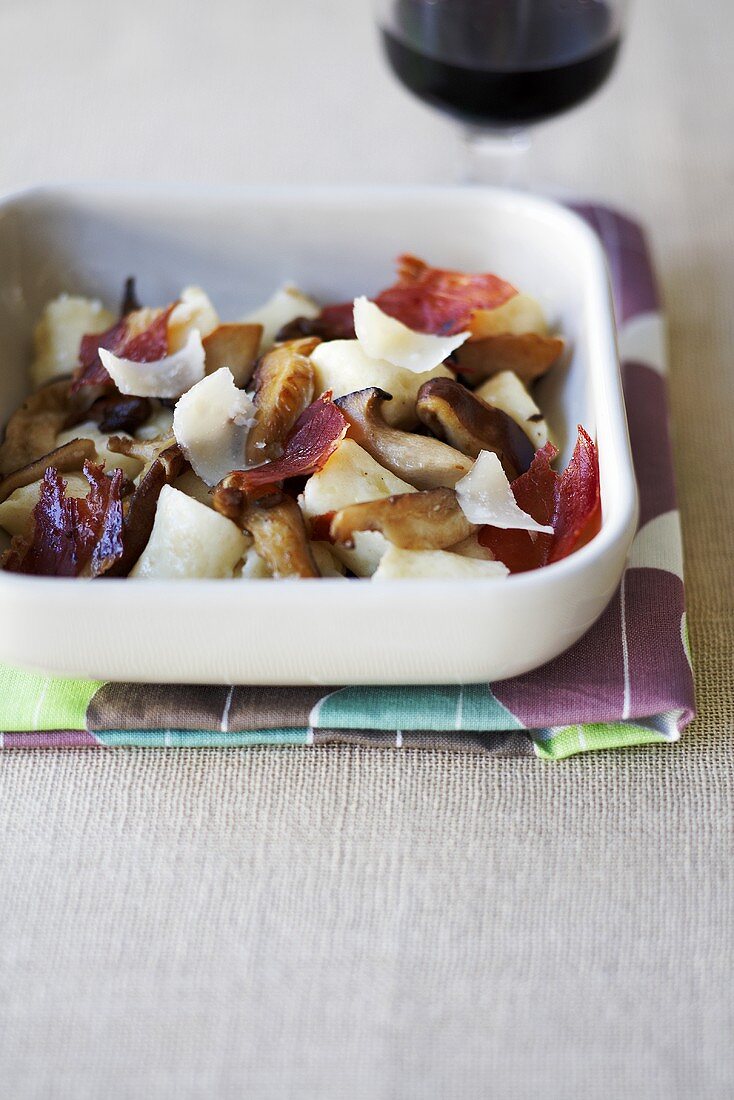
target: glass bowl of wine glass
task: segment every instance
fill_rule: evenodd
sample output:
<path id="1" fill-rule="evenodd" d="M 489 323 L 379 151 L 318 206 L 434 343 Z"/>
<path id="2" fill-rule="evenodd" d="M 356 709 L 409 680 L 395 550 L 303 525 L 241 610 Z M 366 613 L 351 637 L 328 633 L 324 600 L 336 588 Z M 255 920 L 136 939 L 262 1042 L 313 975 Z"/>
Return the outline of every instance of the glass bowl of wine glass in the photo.
<path id="1" fill-rule="evenodd" d="M 403 85 L 422 100 L 463 123 L 469 147 L 469 176 L 474 179 L 507 177 L 516 154 L 526 149 L 528 127 L 571 109 L 591 97 L 604 83 L 615 66 L 625 22 L 627 0 L 377 0 L 379 26 L 389 66 Z"/>

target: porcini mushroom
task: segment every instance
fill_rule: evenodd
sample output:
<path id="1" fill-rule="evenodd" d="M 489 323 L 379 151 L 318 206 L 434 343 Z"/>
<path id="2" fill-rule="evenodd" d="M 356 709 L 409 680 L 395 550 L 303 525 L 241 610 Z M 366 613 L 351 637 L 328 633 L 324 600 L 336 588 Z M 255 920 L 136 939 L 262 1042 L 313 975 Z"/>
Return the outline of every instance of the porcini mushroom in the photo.
<path id="1" fill-rule="evenodd" d="M 87 439 L 74 439 L 43 456 L 12 472 L 0 482 L 0 502 L 6 500 L 15 490 L 32 484 L 42 478 L 47 468 L 53 467 L 60 473 L 83 470 L 85 461 L 95 461 L 97 457 L 94 443 Z"/>
<path id="2" fill-rule="evenodd" d="M 346 395 L 335 402 L 350 425 L 349 435 L 384 467 L 420 490 L 441 487 L 451 487 L 470 471 L 472 462 L 458 450 L 436 439 L 392 428 L 385 421 L 382 411 L 382 404 L 391 399 L 389 395 L 375 386 Z M 453 385 L 459 385 L 447 379 L 435 379 L 424 384 L 423 390 L 435 382 L 446 381 Z"/>
<path id="3" fill-rule="evenodd" d="M 415 408 L 420 419 L 430 430 L 473 459 L 484 449 L 497 454 L 509 479 L 513 480 L 527 469 L 532 461 L 534 449 L 527 436 L 511 417 L 499 409 L 489 406 L 459 383 L 449 379 L 434 379 L 421 386 Z"/>
<path id="4" fill-rule="evenodd" d="M 505 370 L 513 370 L 526 384 L 530 384 L 547 372 L 560 356 L 564 347 L 564 342 L 561 338 L 532 332 L 518 334 L 512 333 L 496 334 L 467 342 L 454 351 L 449 361 L 459 373 L 465 376 L 469 384 L 476 384 Z"/>
<path id="5" fill-rule="evenodd" d="M 171 485 L 182 472 L 187 463 L 175 441 L 153 458 L 150 466 L 132 495 L 126 503 L 123 525 L 123 553 L 104 575 L 108 577 L 127 576 L 136 564 L 148 544 L 155 522 L 158 501 L 164 486 Z"/>
<path id="6" fill-rule="evenodd" d="M 443 549 L 454 546 L 471 535 L 477 528 L 469 522 L 460 507 L 454 491 L 445 487 L 410 494 L 405 494 L 349 506 L 337 512 L 331 521 L 330 534 L 333 540 L 350 546 L 355 533 L 365 531 L 378 531 L 394 545 L 404 549 L 422 550 Z"/>
<path id="7" fill-rule="evenodd" d="M 108 434 L 121 431 L 133 433 L 150 419 L 153 407 L 151 401 L 147 398 L 113 392 L 98 398 L 86 412 L 76 412 L 69 417 L 64 425 L 67 429 L 76 426 L 84 419 L 97 424 L 101 433 Z"/>
<path id="8" fill-rule="evenodd" d="M 282 492 L 274 492 L 250 501 L 242 488 L 239 472 L 235 471 L 227 476 L 213 492 L 213 502 L 216 510 L 252 536 L 256 550 L 276 578 L 318 578 L 320 574 L 311 551 L 303 514 L 293 498 Z"/>
<path id="9" fill-rule="evenodd" d="M 237 388 L 244 388 L 250 380 L 255 366 L 263 332 L 263 326 L 259 324 L 239 323 L 226 323 L 219 326 L 202 339 L 205 355 L 205 370 L 207 375 L 211 375 L 222 367 L 226 367 L 231 371 Z"/>
<path id="10" fill-rule="evenodd" d="M 99 391 L 74 397 L 70 395 L 71 381 L 63 380 L 45 386 L 27 398 L 11 417 L 6 427 L 4 441 L 0 447 L 0 476 L 4 477 L 13 472 L 44 456 L 55 448 L 57 436 L 72 413 L 89 407 Z"/>
<path id="11" fill-rule="evenodd" d="M 282 450 L 281 445 L 300 415 L 313 399 L 315 383 L 314 369 L 308 357 L 320 341 L 316 338 L 303 338 L 276 346 L 261 359 L 255 373 L 255 421 L 249 433 L 247 443 L 247 460 L 254 465 L 277 458 Z"/>
<path id="12" fill-rule="evenodd" d="M 172 432 L 152 439 L 135 439 L 128 436 L 120 436 L 114 435 L 109 438 L 106 449 L 114 454 L 120 454 L 134 459 L 148 466 L 156 460 L 163 451 L 176 445 L 176 439 Z"/>

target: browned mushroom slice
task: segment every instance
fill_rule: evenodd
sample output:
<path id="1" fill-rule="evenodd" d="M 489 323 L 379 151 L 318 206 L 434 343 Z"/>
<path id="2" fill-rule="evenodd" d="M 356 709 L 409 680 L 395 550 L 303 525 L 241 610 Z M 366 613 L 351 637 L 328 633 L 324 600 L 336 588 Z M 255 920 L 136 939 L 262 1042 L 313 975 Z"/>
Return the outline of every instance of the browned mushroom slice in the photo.
<path id="1" fill-rule="evenodd" d="M 234 378 L 235 384 L 238 388 L 244 388 L 251 378 L 255 365 L 262 336 L 263 325 L 250 323 L 228 323 L 220 325 L 202 340 L 205 353 L 205 370 L 208 375 L 223 367 L 229 368 Z"/>
<path id="2" fill-rule="evenodd" d="M 0 477 L 5 477 L 9 474 L 48 454 L 54 447 L 57 436 L 71 414 L 88 408 L 100 391 L 94 391 L 87 395 L 70 396 L 71 383 L 68 379 L 48 384 L 30 396 L 11 417 L 6 428 L 4 441 L 0 447 Z"/>
<path id="3" fill-rule="evenodd" d="M 247 456 L 249 464 L 257 464 L 277 458 L 282 450 L 282 443 L 300 415 L 313 399 L 315 382 L 313 365 L 308 357 L 319 342 L 316 337 L 291 341 L 275 347 L 260 360 L 255 375 L 255 398 L 256 420 L 248 435 Z"/>
<path id="4" fill-rule="evenodd" d="M 436 378 L 425 383 L 419 391 L 416 406 L 417 415 L 430 430 L 474 460 L 483 449 L 497 454 L 510 481 L 528 469 L 533 458 L 534 448 L 524 431 L 503 411 L 487 405 L 461 384 L 450 379 Z"/>
<path id="5" fill-rule="evenodd" d="M 187 463 L 178 445 L 174 443 L 157 456 L 126 504 L 123 526 L 123 553 L 103 576 L 110 577 L 126 577 L 139 559 L 149 540 L 154 524 L 158 499 L 164 485 L 170 485 L 183 471 Z"/>
<path id="6" fill-rule="evenodd" d="M 8 475 L 0 484 L 0 504 L 4 501 L 17 489 L 25 487 L 43 478 L 47 468 L 53 467 L 60 473 L 83 470 L 85 461 L 94 462 L 97 457 L 94 443 L 87 439 L 74 439 Z"/>
<path id="7" fill-rule="evenodd" d="M 211 491 L 211 503 L 215 510 L 236 524 L 239 528 L 244 529 L 244 520 L 248 507 L 248 499 L 246 490 L 243 485 L 240 471 L 235 471 L 230 473 L 216 486 Z"/>
<path id="8" fill-rule="evenodd" d="M 214 508 L 251 535 L 257 552 L 276 578 L 317 578 L 320 574 L 311 551 L 303 515 L 295 500 L 286 494 L 276 491 L 251 502 L 240 486 L 238 472 L 234 472 L 222 481 L 213 492 Z"/>
<path id="9" fill-rule="evenodd" d="M 109 433 L 123 431 L 132 433 L 149 419 L 152 411 L 151 401 L 147 398 L 113 392 L 99 398 L 87 409 L 76 409 L 68 416 L 63 428 L 68 429 L 74 427 L 84 420 L 97 423 L 102 433 Z"/>
<path id="10" fill-rule="evenodd" d="M 156 460 L 162 453 L 171 448 L 176 444 L 175 436 L 171 433 L 149 440 L 140 440 L 125 436 L 111 436 L 107 445 L 107 449 L 114 454 L 122 454 L 136 459 L 145 465 L 149 464 Z"/>
<path id="11" fill-rule="evenodd" d="M 465 374 L 468 382 L 474 384 L 505 370 L 513 370 L 528 386 L 545 373 L 558 359 L 564 349 L 564 342 L 561 338 L 529 332 L 520 334 L 506 333 L 489 336 L 475 341 L 467 341 L 451 355 L 451 365 L 460 373 Z"/>
<path id="12" fill-rule="evenodd" d="M 362 531 L 378 531 L 394 545 L 404 549 L 425 550 L 450 548 L 468 537 L 478 528 L 467 520 L 457 501 L 456 494 L 452 489 L 439 488 L 412 494 L 403 494 L 349 506 L 337 512 L 331 522 L 330 535 L 334 541 L 350 546 L 355 533 Z"/>
<path id="13" fill-rule="evenodd" d="M 436 439 L 393 428 L 385 422 L 381 409 L 382 403 L 391 399 L 389 395 L 375 386 L 348 394 L 334 401 L 350 424 L 349 435 L 378 462 L 397 476 L 419 489 L 429 489 L 453 486 L 471 470 L 472 462 L 459 451 Z"/>

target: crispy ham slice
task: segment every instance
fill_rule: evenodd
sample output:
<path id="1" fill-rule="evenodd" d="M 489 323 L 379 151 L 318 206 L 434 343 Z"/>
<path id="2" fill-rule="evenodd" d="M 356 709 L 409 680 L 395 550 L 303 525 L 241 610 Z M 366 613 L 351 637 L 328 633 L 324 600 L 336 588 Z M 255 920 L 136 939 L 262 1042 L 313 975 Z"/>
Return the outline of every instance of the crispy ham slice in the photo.
<path id="1" fill-rule="evenodd" d="M 279 458 L 255 468 L 236 472 L 237 488 L 252 495 L 260 495 L 259 491 L 269 488 L 290 477 L 309 475 L 322 468 L 347 432 L 348 424 L 328 392 L 311 404 L 300 416 L 285 443 L 283 453 Z"/>
<path id="2" fill-rule="evenodd" d="M 503 305 L 518 293 L 514 286 L 493 274 L 470 274 L 433 267 L 416 257 L 407 254 L 397 257 L 397 283 L 379 293 L 373 300 L 382 312 L 402 323 L 415 332 L 445 336 L 455 335 L 471 329 L 474 313 L 480 311 L 492 311 Z M 351 303 L 337 303 L 326 306 L 310 323 L 303 317 L 304 325 L 289 335 L 317 335 L 326 340 L 353 338 L 355 334 Z"/>
<path id="3" fill-rule="evenodd" d="M 84 465 L 84 473 L 89 483 L 89 491 L 85 497 L 77 498 L 68 496 L 66 483 L 54 466 L 47 469 L 42 480 L 38 503 L 33 511 L 34 527 L 29 539 L 15 537 L 2 565 L 7 571 L 44 576 L 101 576 L 123 555 L 123 513 L 121 495 L 124 477 L 122 471 L 116 469 L 111 477 L 105 476 L 104 467 L 87 461 Z"/>
<path id="4" fill-rule="evenodd" d="M 79 351 L 80 366 L 75 373 L 71 393 L 75 392 L 84 386 L 110 386 L 111 379 L 100 356 L 101 351 L 110 352 L 125 359 L 141 363 L 159 360 L 168 353 L 168 320 L 174 304 L 163 310 L 151 310 L 141 309 L 127 314 L 103 333 L 87 334 L 82 338 Z"/>
<path id="5" fill-rule="evenodd" d="M 597 448 L 585 430 L 579 425 L 577 442 L 571 462 L 560 476 L 550 467 L 558 452 L 550 442 L 536 454 L 529 470 L 511 484 L 516 503 L 542 524 L 551 524 L 553 536 L 545 534 L 531 535 L 525 531 L 502 530 L 495 526 L 483 526 L 478 535 L 480 544 L 489 549 L 514 572 L 524 572 L 564 558 L 587 543 L 600 530 L 601 518 L 600 485 Z"/>
<path id="6" fill-rule="evenodd" d="M 584 429 L 579 424 L 577 441 L 571 461 L 556 483 L 554 516 L 553 520 L 554 538 L 548 558 L 549 563 L 560 560 L 587 543 L 600 530 L 601 516 L 600 483 L 598 457 L 596 446 Z"/>
<path id="7" fill-rule="evenodd" d="M 555 505 L 555 487 L 558 476 L 551 466 L 559 451 L 550 443 L 536 453 L 528 470 L 512 482 L 512 492 L 519 507 L 533 517 L 540 525 L 552 525 Z M 501 529 L 493 526 L 484 526 L 479 531 L 478 540 L 481 545 L 488 549 L 513 572 L 524 572 L 545 565 L 553 538 L 550 534 L 531 534 L 524 530 Z"/>

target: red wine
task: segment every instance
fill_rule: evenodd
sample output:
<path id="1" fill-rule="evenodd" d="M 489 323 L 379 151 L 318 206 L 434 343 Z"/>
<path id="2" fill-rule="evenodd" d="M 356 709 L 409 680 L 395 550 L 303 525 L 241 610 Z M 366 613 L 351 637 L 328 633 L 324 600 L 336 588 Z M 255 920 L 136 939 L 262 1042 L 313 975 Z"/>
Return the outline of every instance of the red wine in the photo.
<path id="1" fill-rule="evenodd" d="M 398 0 L 390 24 L 381 31 L 391 68 L 406 87 L 425 101 L 467 122 L 493 128 L 520 126 L 561 113 L 588 98 L 602 85 L 613 68 L 620 45 L 619 30 L 609 5 L 603 0 L 457 0 L 455 0 Z M 524 20 L 519 23 L 519 10 L 524 8 Z"/>

